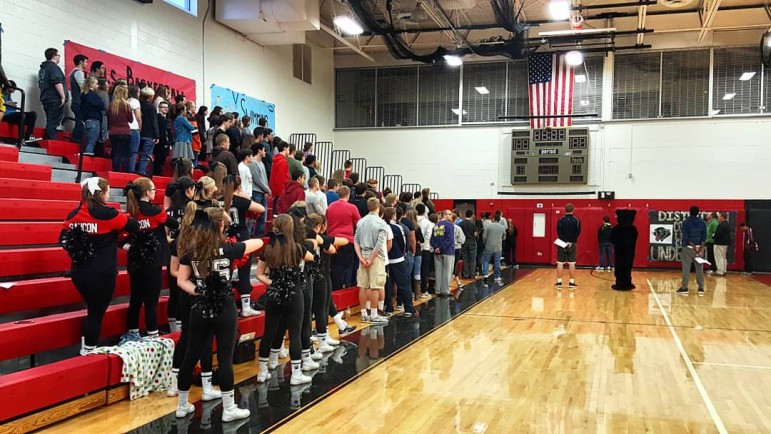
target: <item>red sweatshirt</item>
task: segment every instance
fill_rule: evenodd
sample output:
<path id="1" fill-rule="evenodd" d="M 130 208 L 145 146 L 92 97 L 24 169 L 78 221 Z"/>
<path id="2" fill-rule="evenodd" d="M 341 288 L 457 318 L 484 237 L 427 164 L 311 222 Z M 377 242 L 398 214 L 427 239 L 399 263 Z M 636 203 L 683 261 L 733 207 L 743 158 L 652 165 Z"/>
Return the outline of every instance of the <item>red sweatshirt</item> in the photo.
<path id="1" fill-rule="evenodd" d="M 277 208 L 277 213 L 282 214 L 287 212 L 296 201 L 305 201 L 305 191 L 302 185 L 295 181 L 288 181 L 285 186 L 285 190 L 279 197 Z"/>
<path id="2" fill-rule="evenodd" d="M 282 195 L 286 187 L 287 181 L 291 182 L 287 158 L 282 154 L 276 154 L 273 158 L 272 166 L 270 174 L 269 186 L 274 197 L 278 197 Z"/>

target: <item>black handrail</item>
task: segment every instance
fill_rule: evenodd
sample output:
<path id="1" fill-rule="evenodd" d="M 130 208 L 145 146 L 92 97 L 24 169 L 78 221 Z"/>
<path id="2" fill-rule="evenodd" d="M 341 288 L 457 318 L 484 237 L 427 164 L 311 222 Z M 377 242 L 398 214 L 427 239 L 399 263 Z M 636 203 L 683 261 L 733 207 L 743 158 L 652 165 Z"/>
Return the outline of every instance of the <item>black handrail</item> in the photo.
<path id="1" fill-rule="evenodd" d="M 25 91 L 19 88 L 15 88 L 15 90 L 21 93 L 20 107 L 18 107 L 20 114 L 20 119 L 18 127 L 18 132 L 17 147 L 20 151 L 25 139 L 24 136 L 24 132 L 26 128 L 25 121 L 26 95 Z"/>
<path id="2" fill-rule="evenodd" d="M 77 174 L 75 182 L 80 183 L 82 175 L 82 170 L 84 158 L 84 154 L 85 148 L 87 144 L 88 138 L 88 134 L 86 134 L 86 128 L 84 120 L 78 120 L 72 117 L 64 117 L 62 120 L 62 124 L 66 121 L 73 121 L 76 125 L 76 126 L 80 125 L 82 127 L 83 135 L 80 142 L 80 150 L 78 156 Z"/>

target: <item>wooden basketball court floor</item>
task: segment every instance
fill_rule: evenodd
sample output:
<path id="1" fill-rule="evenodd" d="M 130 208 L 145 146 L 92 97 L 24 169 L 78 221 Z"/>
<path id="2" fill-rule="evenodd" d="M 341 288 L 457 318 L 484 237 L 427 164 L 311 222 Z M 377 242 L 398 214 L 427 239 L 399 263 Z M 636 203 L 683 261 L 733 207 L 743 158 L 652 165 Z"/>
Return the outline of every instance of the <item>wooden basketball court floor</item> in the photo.
<path id="1" fill-rule="evenodd" d="M 275 429 L 281 433 L 424 433 L 559 433 L 566 432 L 635 433 L 642 432 L 665 433 L 771 433 L 771 287 L 745 276 L 706 277 L 706 295 L 698 298 L 692 278 L 690 296 L 674 294 L 681 280 L 677 272 L 635 272 L 636 291 L 620 292 L 609 290 L 611 274 L 579 270 L 577 290 L 555 289 L 553 269 L 538 269 L 453 319 L 358 377 L 338 390 L 298 412 Z M 104 433 L 125 431 L 172 413 L 176 400 L 163 397 L 149 397 L 130 403 L 121 403 L 57 424 L 46 432 L 87 432 Z M 248 368 L 237 367 L 237 382 L 256 374 L 256 366 L 250 363 Z M 246 426 L 236 432 L 250 432 Z"/>

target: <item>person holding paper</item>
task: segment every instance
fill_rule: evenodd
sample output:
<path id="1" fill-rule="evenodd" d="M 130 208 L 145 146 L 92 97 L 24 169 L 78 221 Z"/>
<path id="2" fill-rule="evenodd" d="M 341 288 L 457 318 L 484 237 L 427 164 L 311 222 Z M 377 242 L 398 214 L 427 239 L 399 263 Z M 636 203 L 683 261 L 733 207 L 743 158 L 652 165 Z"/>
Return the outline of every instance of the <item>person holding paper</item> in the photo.
<path id="1" fill-rule="evenodd" d="M 564 263 L 567 263 L 569 267 L 569 287 L 571 290 L 576 288 L 575 276 L 576 254 L 577 248 L 576 243 L 581 231 L 580 221 L 573 214 L 574 207 L 571 203 L 565 204 L 565 215 L 561 217 L 557 224 L 557 231 L 559 239 L 555 243 L 557 246 L 557 280 L 554 286 L 562 287 L 562 280 Z M 562 243 L 557 242 L 562 241 Z"/>
<path id="2" fill-rule="evenodd" d="M 692 206 L 689 211 L 690 216 L 682 223 L 682 248 L 681 253 L 682 275 L 682 284 L 677 293 L 683 295 L 688 295 L 688 288 L 690 269 L 692 263 L 696 270 L 698 288 L 698 295 L 703 297 L 704 293 L 703 268 L 703 263 L 696 260 L 704 254 L 707 235 L 707 224 L 698 216 L 700 211 L 697 206 Z"/>

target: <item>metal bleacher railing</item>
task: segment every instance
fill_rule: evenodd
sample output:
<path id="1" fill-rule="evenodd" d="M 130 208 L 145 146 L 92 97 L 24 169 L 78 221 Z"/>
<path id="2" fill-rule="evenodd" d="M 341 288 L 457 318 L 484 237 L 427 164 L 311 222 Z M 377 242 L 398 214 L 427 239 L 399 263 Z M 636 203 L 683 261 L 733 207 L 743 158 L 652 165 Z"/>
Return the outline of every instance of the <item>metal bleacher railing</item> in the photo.
<path id="1" fill-rule="evenodd" d="M 322 175 L 326 179 L 330 178 L 334 170 L 332 163 L 333 143 L 331 142 L 315 142 L 314 150 L 319 166 L 318 173 Z"/>
<path id="2" fill-rule="evenodd" d="M 305 143 L 311 143 L 316 144 L 316 133 L 291 133 L 289 139 L 289 143 L 297 145 L 297 149 L 302 150 Z"/>
<path id="3" fill-rule="evenodd" d="M 385 168 L 381 166 L 372 166 L 365 169 L 364 176 L 365 180 L 374 179 L 377 181 L 379 186 L 383 183 L 383 178 L 385 175 Z"/>
<path id="4" fill-rule="evenodd" d="M 367 165 L 367 160 L 364 158 L 348 158 L 352 163 L 352 173 L 358 173 L 360 176 L 360 181 L 363 182 L 367 180 L 364 177 L 365 172 Z"/>

